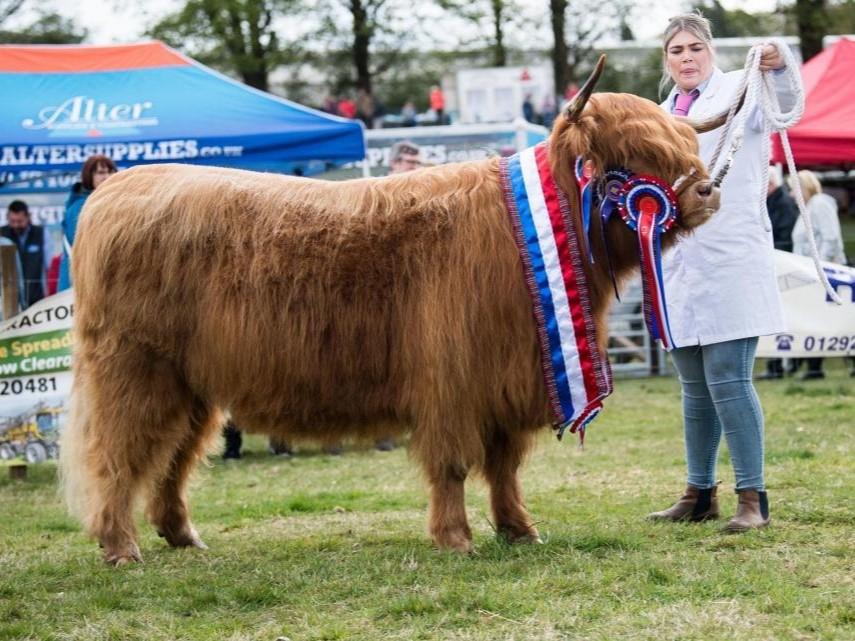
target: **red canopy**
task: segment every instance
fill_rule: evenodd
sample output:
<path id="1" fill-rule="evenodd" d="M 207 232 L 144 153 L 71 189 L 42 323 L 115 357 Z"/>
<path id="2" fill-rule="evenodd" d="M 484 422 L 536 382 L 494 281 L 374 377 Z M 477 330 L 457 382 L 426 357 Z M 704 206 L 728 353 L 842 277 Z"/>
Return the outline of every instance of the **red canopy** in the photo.
<path id="1" fill-rule="evenodd" d="M 855 41 L 842 38 L 801 66 L 801 71 L 806 100 L 805 112 L 800 122 L 788 132 L 796 164 L 800 167 L 812 166 L 855 165 L 855 85 L 852 81 L 855 64 Z M 778 136 L 773 135 L 772 162 L 786 162 Z"/>

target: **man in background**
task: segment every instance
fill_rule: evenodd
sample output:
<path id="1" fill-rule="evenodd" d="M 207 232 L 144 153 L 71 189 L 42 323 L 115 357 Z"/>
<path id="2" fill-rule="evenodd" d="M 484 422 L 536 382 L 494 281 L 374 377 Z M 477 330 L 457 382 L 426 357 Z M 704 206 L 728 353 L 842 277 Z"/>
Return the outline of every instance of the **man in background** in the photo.
<path id="1" fill-rule="evenodd" d="M 799 214 L 796 203 L 784 187 L 779 173 L 770 167 L 766 202 L 768 213 L 772 226 L 774 249 L 789 252 L 793 252 L 792 232 Z M 768 359 L 766 372 L 757 377 L 763 380 L 784 378 L 784 367 L 782 358 Z M 791 366 L 797 364 L 791 362 Z"/>
<path id="2" fill-rule="evenodd" d="M 7 224 L 0 229 L 0 235 L 12 241 L 17 248 L 22 268 L 24 284 L 24 294 L 23 299 L 27 308 L 45 297 L 45 278 L 50 254 L 46 249 L 46 240 L 45 229 L 41 226 L 32 224 L 27 204 L 21 200 L 14 200 L 9 204 L 7 214 Z"/>
<path id="3" fill-rule="evenodd" d="M 406 141 L 399 141 L 391 146 L 389 156 L 389 174 L 394 174 L 403 173 L 417 169 L 423 166 L 423 162 L 419 146 L 412 142 Z"/>

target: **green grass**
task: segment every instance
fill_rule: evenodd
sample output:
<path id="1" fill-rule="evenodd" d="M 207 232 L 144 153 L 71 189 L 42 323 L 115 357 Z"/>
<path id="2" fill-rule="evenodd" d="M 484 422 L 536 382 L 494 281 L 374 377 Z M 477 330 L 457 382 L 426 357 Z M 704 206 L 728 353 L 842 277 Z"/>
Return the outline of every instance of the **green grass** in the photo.
<path id="1" fill-rule="evenodd" d="M 757 383 L 767 415 L 767 473 L 773 521 L 770 529 L 732 537 L 719 533 L 720 523 L 663 525 L 644 522 L 644 514 L 667 505 L 682 489 L 684 475 L 678 387 L 673 378 L 620 380 L 601 417 L 592 425 L 584 451 L 570 438 L 559 444 L 545 432 L 523 473 L 527 502 L 541 530 L 544 545 L 508 546 L 493 539 L 483 482 L 470 482 L 467 504 L 478 553 L 468 557 L 433 550 L 425 533 L 426 495 L 418 473 L 401 448 L 390 453 L 350 450 L 341 458 L 312 453 L 286 460 L 266 455 L 261 438 L 249 438 L 247 457 L 228 466 L 215 459 L 195 475 L 191 496 L 195 522 L 211 550 L 171 550 L 144 524 L 141 545 L 146 563 L 114 569 L 102 565 L 96 545 L 82 534 L 57 501 L 53 465 L 30 467 L 27 481 L 11 481 L 0 467 L 0 640 L 256 640 L 399 639 L 471 640 L 578 639 L 847 640 L 855 638 L 855 599 L 852 429 L 855 425 L 855 384 L 839 361 L 827 361 L 828 379 L 808 384 L 785 380 Z M 725 515 L 733 512 L 732 473 L 725 447 L 720 460 Z"/>

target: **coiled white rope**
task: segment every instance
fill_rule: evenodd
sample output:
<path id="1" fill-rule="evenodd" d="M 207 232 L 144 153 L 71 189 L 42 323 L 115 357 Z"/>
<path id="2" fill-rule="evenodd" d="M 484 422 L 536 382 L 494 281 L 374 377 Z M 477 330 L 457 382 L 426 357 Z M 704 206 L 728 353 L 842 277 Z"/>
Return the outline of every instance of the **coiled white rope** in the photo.
<path id="1" fill-rule="evenodd" d="M 761 52 L 766 43 L 752 47 L 748 53 L 740 86 L 736 93 L 710 164 L 713 169 L 717 167 L 719 157 L 732 128 L 734 133 L 726 159 L 720 170 L 711 172 L 716 186 L 720 185 L 742 143 L 745 125 L 752 106 L 757 105 L 763 112 L 763 130 L 761 154 L 761 166 L 762 178 L 758 209 L 765 231 L 771 231 L 771 223 L 765 208 L 771 146 L 771 131 L 779 133 L 790 176 L 798 176 L 786 130 L 796 124 L 804 114 L 805 98 L 798 64 L 789 48 L 782 40 L 769 41 L 775 45 L 785 61 L 785 68 L 780 73 L 785 75 L 797 99 L 789 111 L 782 112 L 770 73 L 760 72 Z M 821 265 L 813 231 L 813 224 L 805 203 L 800 183 L 796 177 L 792 185 L 798 207 L 807 229 L 811 254 L 817 274 L 831 300 L 838 304 L 843 303 L 830 283 Z M 747 91 L 743 108 L 735 114 L 742 91 Z"/>

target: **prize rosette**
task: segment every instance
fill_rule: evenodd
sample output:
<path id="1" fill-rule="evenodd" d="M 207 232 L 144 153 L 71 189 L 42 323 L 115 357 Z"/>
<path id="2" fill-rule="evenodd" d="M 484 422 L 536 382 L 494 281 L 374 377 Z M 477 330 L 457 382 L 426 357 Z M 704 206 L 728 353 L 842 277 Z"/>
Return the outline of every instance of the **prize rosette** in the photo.
<path id="1" fill-rule="evenodd" d="M 638 228 L 639 219 L 648 215 L 653 218 L 654 225 L 659 234 L 667 231 L 675 222 L 678 210 L 678 205 L 676 195 L 669 185 L 656 177 L 647 175 L 637 175 L 626 180 L 621 188 L 618 206 L 619 213 L 626 224 L 635 232 Z"/>
<path id="2" fill-rule="evenodd" d="M 666 304 L 661 262 L 661 234 L 668 230 L 675 222 L 678 210 L 676 195 L 668 184 L 655 177 L 647 175 L 638 175 L 627 180 L 621 189 L 618 208 L 621 216 L 627 226 L 638 234 L 644 302 L 644 315 L 651 337 L 661 340 L 664 349 L 669 350 L 675 347 L 671 333 Z"/>
<path id="3" fill-rule="evenodd" d="M 600 212 L 602 220 L 604 224 L 610 220 L 611 216 L 618 207 L 620 203 L 623 186 L 631 177 L 631 172 L 624 168 L 608 170 L 605 175 L 597 184 L 597 194 L 600 205 Z"/>

